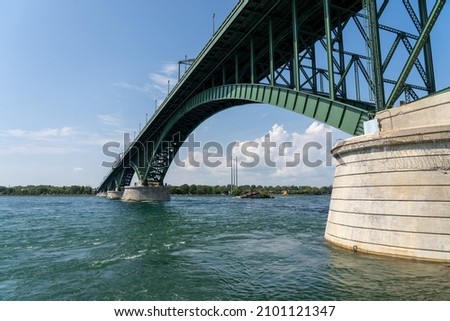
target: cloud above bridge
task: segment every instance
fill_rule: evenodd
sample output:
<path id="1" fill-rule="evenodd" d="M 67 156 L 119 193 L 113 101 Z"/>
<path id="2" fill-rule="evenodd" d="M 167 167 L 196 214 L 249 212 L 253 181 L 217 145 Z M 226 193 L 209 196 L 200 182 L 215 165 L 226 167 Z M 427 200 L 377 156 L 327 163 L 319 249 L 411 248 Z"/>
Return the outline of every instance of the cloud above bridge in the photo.
<path id="1" fill-rule="evenodd" d="M 125 82 L 117 82 L 112 85 L 123 88 L 124 89 L 136 91 L 144 94 L 156 100 L 161 101 L 166 97 L 168 93 L 168 89 L 172 89 L 177 82 L 178 63 L 164 62 L 161 66 L 158 72 L 148 72 L 145 83 L 139 84 L 132 84 Z"/>
<path id="2" fill-rule="evenodd" d="M 333 137 L 336 132 L 333 128 L 314 121 L 303 133 L 288 132 L 282 124 L 274 124 L 267 133 L 250 141 L 243 141 L 231 142 L 225 145 L 213 142 L 200 142 L 200 147 L 190 150 L 185 142 L 178 155 L 179 163 L 173 162 L 165 182 L 176 185 L 187 183 L 204 184 L 212 185 L 211 177 L 213 177 L 217 184 L 225 185 L 230 183 L 230 156 L 237 160 L 239 167 L 239 184 L 260 185 L 280 184 L 287 185 L 311 185 L 316 186 L 329 185 L 334 172 L 335 163 L 330 154 L 330 149 L 334 142 Z M 229 148 L 232 144 L 236 145 L 231 149 Z"/>

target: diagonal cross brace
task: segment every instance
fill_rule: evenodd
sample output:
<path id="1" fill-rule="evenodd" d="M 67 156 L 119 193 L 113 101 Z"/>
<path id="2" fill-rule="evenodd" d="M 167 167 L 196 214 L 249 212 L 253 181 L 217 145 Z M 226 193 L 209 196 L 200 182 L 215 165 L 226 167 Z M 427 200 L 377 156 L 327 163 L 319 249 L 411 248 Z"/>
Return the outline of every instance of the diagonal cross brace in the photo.
<path id="1" fill-rule="evenodd" d="M 424 47 L 427 41 L 431 31 L 445 4 L 446 0 L 437 0 L 423 29 L 408 59 L 390 96 L 386 104 L 386 108 L 392 108 L 395 102 L 400 96 L 403 90 L 406 80 L 410 73 L 421 51 Z"/>

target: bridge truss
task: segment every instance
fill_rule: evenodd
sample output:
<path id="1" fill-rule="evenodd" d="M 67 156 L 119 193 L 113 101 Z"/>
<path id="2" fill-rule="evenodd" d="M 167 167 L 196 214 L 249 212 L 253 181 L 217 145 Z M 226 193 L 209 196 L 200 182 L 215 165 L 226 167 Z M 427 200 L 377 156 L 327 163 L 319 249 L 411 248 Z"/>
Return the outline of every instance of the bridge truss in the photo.
<path id="1" fill-rule="evenodd" d="M 231 107 L 251 103 L 265 103 L 294 111 L 325 123 L 353 135 L 363 134 L 362 123 L 374 116 L 377 111 L 392 107 L 402 99 L 407 102 L 436 92 L 430 36 L 431 31 L 445 4 L 445 0 L 435 0 L 431 11 L 426 0 L 416 0 L 414 4 L 407 0 L 398 1 L 354 0 L 331 0 L 313 1 L 291 0 L 241 0 L 195 60 L 182 60 L 189 66 L 179 81 L 99 187 L 100 191 L 119 189 L 129 184 L 135 172 L 141 184 L 161 184 L 174 157 L 188 135 L 202 122 L 216 113 Z"/>

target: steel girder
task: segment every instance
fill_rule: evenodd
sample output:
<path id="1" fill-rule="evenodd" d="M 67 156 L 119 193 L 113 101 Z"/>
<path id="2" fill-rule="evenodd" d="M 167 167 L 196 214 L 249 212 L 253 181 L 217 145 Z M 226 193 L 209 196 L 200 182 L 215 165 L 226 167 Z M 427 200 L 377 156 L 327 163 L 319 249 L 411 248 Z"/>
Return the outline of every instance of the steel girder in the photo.
<path id="1" fill-rule="evenodd" d="M 369 119 L 369 110 L 340 102 L 331 100 L 327 97 L 315 95 L 307 92 L 297 91 L 292 89 L 258 84 L 231 84 L 208 89 L 193 97 L 169 119 L 153 143 L 154 148 L 151 158 L 153 162 L 147 166 L 144 179 L 152 181 L 162 181 L 171 163 L 182 143 L 193 130 L 202 122 L 216 113 L 233 106 L 251 103 L 264 103 L 283 108 L 322 122 L 339 129 L 352 135 L 359 135 L 363 133 L 363 122 Z"/>

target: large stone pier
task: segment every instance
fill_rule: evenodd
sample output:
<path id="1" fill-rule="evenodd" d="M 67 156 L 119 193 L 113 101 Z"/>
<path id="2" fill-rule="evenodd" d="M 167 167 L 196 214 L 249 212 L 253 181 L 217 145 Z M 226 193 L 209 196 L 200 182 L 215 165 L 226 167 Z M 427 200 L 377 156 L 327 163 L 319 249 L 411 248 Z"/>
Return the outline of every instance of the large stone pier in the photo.
<path id="1" fill-rule="evenodd" d="M 123 195 L 123 191 L 108 191 L 106 197 L 109 199 L 121 199 Z"/>
<path id="2" fill-rule="evenodd" d="M 339 162 L 336 169 L 326 230 L 325 239 L 333 244 L 356 251 L 414 259 L 450 263 L 450 90 L 406 105 L 378 113 L 375 122 L 379 131 L 346 140 L 339 143 L 333 149 L 333 155 Z"/>
<path id="3" fill-rule="evenodd" d="M 163 201 L 170 201 L 169 187 L 165 186 L 145 186 L 139 185 L 137 186 L 126 186 L 123 193 L 122 198 L 123 201 L 134 202 Z"/>

